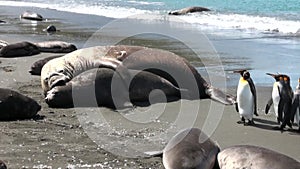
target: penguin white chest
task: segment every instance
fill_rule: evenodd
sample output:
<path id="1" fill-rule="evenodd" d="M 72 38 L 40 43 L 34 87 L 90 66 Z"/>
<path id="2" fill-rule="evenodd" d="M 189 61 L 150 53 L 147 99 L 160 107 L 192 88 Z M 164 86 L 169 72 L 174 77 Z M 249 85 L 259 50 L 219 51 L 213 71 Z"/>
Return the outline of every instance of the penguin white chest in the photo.
<path id="1" fill-rule="evenodd" d="M 278 116 L 278 109 L 280 98 L 279 91 L 279 87 L 280 83 L 276 82 L 275 82 L 273 86 L 272 94 L 272 98 L 274 106 L 274 111 L 277 118 Z"/>
<path id="2" fill-rule="evenodd" d="M 239 111 L 240 115 L 248 119 L 252 119 L 252 118 L 254 111 L 254 97 L 251 91 L 251 90 L 250 86 L 246 80 L 242 79 L 240 79 L 239 84 L 237 90 L 237 99 Z"/>

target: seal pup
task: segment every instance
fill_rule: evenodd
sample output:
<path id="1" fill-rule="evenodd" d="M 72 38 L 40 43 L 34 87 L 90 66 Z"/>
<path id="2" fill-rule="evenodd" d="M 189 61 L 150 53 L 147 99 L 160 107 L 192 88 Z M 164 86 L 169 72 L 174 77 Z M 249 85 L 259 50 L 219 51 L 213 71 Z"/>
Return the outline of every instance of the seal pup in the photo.
<path id="1" fill-rule="evenodd" d="M 41 71 L 43 66 L 49 61 L 55 58 L 61 57 L 63 55 L 59 55 L 55 56 L 51 56 L 43 59 L 41 59 L 33 63 L 30 70 L 29 71 L 30 74 L 33 75 L 41 75 Z"/>
<path id="2" fill-rule="evenodd" d="M 41 53 L 40 52 L 37 46 L 29 42 L 23 41 L 25 42 L 21 42 L 10 44 L 8 44 L 8 45 L 1 48 L 0 51 L 0 57 L 8 57 L 6 58 L 15 57 L 29 56 L 33 55 Z"/>
<path id="3" fill-rule="evenodd" d="M 41 108 L 41 107 L 35 100 L 10 89 L 0 88 L 0 119 L 1 121 L 14 120 L 25 119 L 32 118 Z"/>
<path id="4" fill-rule="evenodd" d="M 199 12 L 208 11 L 212 11 L 209 9 L 204 7 L 194 6 L 193 7 L 189 7 L 181 9 L 182 10 L 172 11 L 167 14 L 172 15 L 182 15 L 190 13 Z"/>
<path id="5" fill-rule="evenodd" d="M 42 31 L 46 31 L 48 33 L 53 33 L 57 31 L 56 27 L 53 25 L 48 25 L 50 26 L 46 26 L 48 27 Z"/>
<path id="6" fill-rule="evenodd" d="M 7 167 L 5 163 L 1 160 L 0 161 L 0 169 L 7 169 Z"/>
<path id="7" fill-rule="evenodd" d="M 74 107 L 73 96 L 80 98 L 80 103 L 76 104 L 76 106 L 83 107 L 93 106 L 90 100 L 95 98 L 91 98 L 91 95 L 87 95 L 88 91 L 94 89 L 92 92 L 95 93 L 95 96 L 98 106 L 103 106 L 115 109 L 116 108 L 123 108 L 128 106 L 132 103 L 143 102 L 149 102 L 148 98 L 151 92 L 157 89 L 163 91 L 167 98 L 180 98 L 181 92 L 184 93 L 184 92 L 176 87 L 168 81 L 163 78 L 149 72 L 132 70 L 129 70 L 129 72 L 133 78 L 130 83 L 129 89 L 122 83 L 123 79 L 111 69 L 105 68 L 101 68 L 99 69 L 94 69 L 88 70 L 78 75 L 64 85 L 62 86 L 56 86 L 49 91 L 47 93 L 45 100 L 47 104 L 51 107 L 58 107 L 67 108 Z M 113 98 L 111 92 L 115 92 L 118 94 L 118 98 Z M 115 106 L 114 102 L 122 103 L 123 107 L 115 107 L 121 104 L 116 105 Z M 116 80 L 115 82 L 118 86 L 112 86 L 112 80 Z M 130 100 L 126 99 L 129 98 Z"/>
<path id="8" fill-rule="evenodd" d="M 246 124 L 245 120 L 249 120 L 247 124 L 254 125 L 253 116 L 254 113 L 257 117 L 258 116 L 257 111 L 257 102 L 256 89 L 252 79 L 250 76 L 250 73 L 246 70 L 237 70 L 233 72 L 235 73 L 239 73 L 241 76 L 238 84 L 237 91 L 237 97 L 236 110 L 240 115 L 241 119 L 242 120 L 237 122 L 239 123 L 243 123 L 244 125 Z"/>
<path id="9" fill-rule="evenodd" d="M 291 116 L 291 120 L 292 122 L 296 121 L 296 123 L 298 126 L 298 132 L 300 132 L 300 109 L 299 111 L 300 107 L 300 77 L 298 80 L 298 84 L 294 92 L 294 96 L 292 104 Z"/>
<path id="10" fill-rule="evenodd" d="M 292 129 L 292 125 L 290 121 L 291 119 L 291 111 L 292 105 L 293 93 L 292 89 L 290 85 L 290 77 L 286 75 L 282 74 L 275 74 L 267 73 L 267 75 L 269 75 L 273 77 L 276 81 L 273 86 L 272 95 L 272 100 L 269 100 L 266 106 L 266 111 L 265 113 L 267 114 L 270 107 L 274 102 L 274 107 L 275 113 L 277 117 L 277 121 L 280 125 L 279 129 L 283 130 L 286 125 L 288 125 Z M 277 128 L 278 127 L 274 128 L 277 129 Z"/>
<path id="11" fill-rule="evenodd" d="M 135 51 L 130 54 L 126 54 L 127 50 L 131 48 L 128 45 L 125 50 L 122 47 L 119 51 L 125 51 L 125 55 L 124 52 L 116 58 L 121 61 L 125 67 L 129 69 L 142 70 L 150 72 L 160 76 L 166 79 L 176 86 L 183 89 L 187 89 L 190 93 L 189 92 L 190 99 L 205 99 L 209 98 L 216 101 L 226 105 L 231 105 L 235 103 L 235 98 L 232 96 L 223 92 L 207 83 L 193 66 L 185 59 L 171 52 L 159 49 L 145 48 Z M 110 48 L 115 48 L 115 52 L 117 47 L 119 46 L 112 47 Z"/>
<path id="12" fill-rule="evenodd" d="M 47 42 L 42 42 L 34 43 L 38 48 L 40 51 L 41 52 L 59 53 L 69 53 L 74 51 L 77 50 L 77 47 L 73 44 L 61 41 L 45 41 Z"/>
<path id="13" fill-rule="evenodd" d="M 282 169 L 286 168 L 291 169 L 299 169 L 300 167 L 300 163 L 294 159 L 278 152 L 261 147 L 249 145 L 237 145 L 225 149 L 221 151 L 218 155 L 218 162 L 220 169 L 256 169 Z"/>
<path id="14" fill-rule="evenodd" d="M 182 131 L 177 134 L 170 140 L 166 146 L 163 151 L 163 164 L 166 169 L 211 169 L 214 167 L 217 160 L 217 155 L 220 150 L 217 144 L 213 141 L 204 133 L 200 129 L 196 128 L 190 128 Z"/>
<path id="15" fill-rule="evenodd" d="M 42 21 L 43 19 L 43 18 L 40 14 L 30 11 L 26 11 L 20 15 L 20 18 L 23 19 L 31 20 L 38 21 Z"/>

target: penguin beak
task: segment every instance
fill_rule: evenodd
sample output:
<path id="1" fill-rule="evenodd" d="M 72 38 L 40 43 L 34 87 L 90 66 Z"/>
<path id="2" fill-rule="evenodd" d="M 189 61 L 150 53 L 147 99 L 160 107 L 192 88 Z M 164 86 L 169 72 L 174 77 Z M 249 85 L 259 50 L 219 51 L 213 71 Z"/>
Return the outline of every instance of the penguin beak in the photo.
<path id="1" fill-rule="evenodd" d="M 274 79 L 277 75 L 269 73 L 265 73 L 268 75 L 273 77 Z"/>

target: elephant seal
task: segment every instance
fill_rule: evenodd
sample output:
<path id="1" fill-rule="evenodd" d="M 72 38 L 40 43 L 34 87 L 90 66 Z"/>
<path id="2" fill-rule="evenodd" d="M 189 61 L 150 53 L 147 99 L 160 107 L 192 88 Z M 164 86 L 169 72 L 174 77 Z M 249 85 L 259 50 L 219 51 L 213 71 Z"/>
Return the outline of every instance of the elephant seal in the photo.
<path id="1" fill-rule="evenodd" d="M 184 130 L 180 132 L 171 139 L 166 146 L 163 151 L 163 164 L 166 169 L 206 169 L 212 169 L 215 165 L 217 159 L 217 155 L 220 150 L 217 144 L 213 141 L 204 133 L 200 129 L 196 128 L 190 128 Z"/>
<path id="2" fill-rule="evenodd" d="M 283 154 L 261 147 L 249 145 L 236 145 L 238 146 L 233 146 L 225 149 L 218 154 L 218 161 L 220 169 L 244 168 L 263 169 L 281 169 L 285 168 L 294 169 L 299 169 L 300 167 L 300 163 L 294 159 Z"/>
<path id="3" fill-rule="evenodd" d="M 176 86 L 183 89 L 187 89 L 190 93 L 189 92 L 190 99 L 204 99 L 209 98 L 213 100 L 217 101 L 226 105 L 230 105 L 235 103 L 235 98 L 232 96 L 224 93 L 218 89 L 213 87 L 205 81 L 194 67 L 185 59 L 171 52 L 159 49 L 131 47 L 129 46 L 111 46 L 108 52 L 115 51 L 111 53 L 118 53 L 117 58 L 118 60 L 122 61 L 123 65 L 124 66 L 129 69 L 142 70 L 150 72 L 158 75 L 166 79 Z M 126 52 L 129 51 L 129 54 Z"/>
<path id="4" fill-rule="evenodd" d="M 183 15 L 189 13 L 199 12 L 208 11 L 212 11 L 209 9 L 204 7 L 194 6 L 193 7 L 189 7 L 181 9 L 182 10 L 172 11 L 167 14 L 172 15 Z"/>
<path id="5" fill-rule="evenodd" d="M 41 76 L 41 83 L 44 95 L 52 88 L 58 85 L 63 85 L 79 74 L 87 70 L 95 68 L 103 67 L 115 69 L 118 67 L 122 70 L 122 64 L 118 59 L 108 57 L 104 57 L 105 53 L 102 51 L 106 51 L 105 47 L 90 47 L 92 48 L 81 49 L 70 53 L 58 58 L 53 59 L 48 62 L 42 67 Z M 126 75 L 123 76 L 126 77 Z"/>
<path id="6" fill-rule="evenodd" d="M 123 83 L 123 79 L 111 69 L 105 68 L 98 69 L 92 69 L 84 72 L 80 74 L 75 77 L 69 82 L 62 86 L 57 86 L 48 91 L 45 100 L 47 104 L 51 107 L 62 108 L 67 108 L 74 107 L 73 96 L 80 97 L 80 103 L 76 103 L 76 106 L 81 107 L 96 106 L 90 103 L 93 98 L 88 94 L 90 89 L 94 93 L 98 106 L 103 106 L 115 109 L 116 108 L 124 108 L 132 103 L 143 102 L 149 102 L 148 98 L 151 92 L 155 90 L 155 89 L 163 91 L 167 98 L 179 100 L 181 93 L 186 92 L 179 89 L 172 84 L 168 81 L 163 78 L 149 72 L 143 71 L 129 70 L 130 74 L 133 78 L 128 89 Z M 115 107 L 114 100 L 122 104 L 122 107 Z M 112 92 L 116 92 L 118 94 L 118 98 L 113 98 Z M 113 79 L 117 85 L 118 86 L 113 86 L 112 83 Z"/>
<path id="7" fill-rule="evenodd" d="M 42 21 L 43 19 L 43 17 L 41 15 L 31 11 L 26 11 L 20 15 L 20 18 L 23 19 L 31 20 L 38 21 Z"/>
<path id="8" fill-rule="evenodd" d="M 0 111 L 1 109 L 0 116 L 0 121 L 14 120 L 25 119 L 31 118 L 37 114 L 37 113 L 41 108 L 41 106 L 34 100 L 15 91 L 9 89 L 1 88 L 0 89 Z"/>
<path id="9" fill-rule="evenodd" d="M 0 161 L 0 169 L 7 169 L 7 167 L 5 163 L 1 160 Z"/>
<path id="10" fill-rule="evenodd" d="M 6 58 L 12 57 L 16 57 L 29 56 L 37 54 L 41 53 L 40 52 L 36 45 L 33 44 L 29 42 L 23 41 L 25 42 L 21 42 L 10 44 L 1 48 L 0 51 L 0 57 L 8 57 Z"/>
<path id="11" fill-rule="evenodd" d="M 73 44 L 61 41 L 45 41 L 47 42 L 42 42 L 34 43 L 38 48 L 40 51 L 41 52 L 59 53 L 69 53 L 74 51 L 77 50 L 77 47 Z"/>
<path id="12" fill-rule="evenodd" d="M 58 56 L 52 56 L 42 59 L 39 60 L 33 63 L 30 70 L 29 71 L 30 74 L 33 75 L 41 75 L 41 71 L 43 66 L 49 61 L 55 58 L 61 57 L 61 55 L 56 55 Z"/>
<path id="13" fill-rule="evenodd" d="M 5 41 L 1 40 L 0 41 L 0 49 L 3 48 L 3 47 L 8 45 L 9 43 Z"/>

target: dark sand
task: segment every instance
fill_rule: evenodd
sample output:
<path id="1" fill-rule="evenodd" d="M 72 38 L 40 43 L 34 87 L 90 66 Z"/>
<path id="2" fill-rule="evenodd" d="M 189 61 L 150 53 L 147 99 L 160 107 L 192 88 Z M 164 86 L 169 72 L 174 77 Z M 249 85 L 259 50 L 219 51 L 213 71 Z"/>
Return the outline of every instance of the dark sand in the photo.
<path id="1" fill-rule="evenodd" d="M 40 77 L 30 75 L 28 71 L 32 63 L 38 59 L 53 55 L 43 53 L 35 56 L 9 59 L 0 58 L 0 87 L 6 87 L 14 89 L 37 100 L 42 106 L 42 110 L 38 113 L 40 118 L 29 120 L 6 122 L 0 122 L 0 159 L 7 163 L 9 168 L 163 168 L 161 158 L 145 158 L 141 152 L 153 150 L 161 150 L 169 139 L 179 130 L 186 127 L 200 127 L 223 148 L 238 144 L 248 144 L 266 147 L 300 160 L 300 135 L 293 131 L 280 132 L 272 129 L 276 124 L 272 109 L 269 115 L 264 115 L 264 108 L 271 93 L 271 86 L 258 86 L 258 112 L 260 116 L 255 118 L 256 126 L 245 126 L 237 124 L 239 117 L 233 106 L 226 106 L 223 112 L 223 106 L 210 100 L 192 101 L 182 100 L 166 104 L 155 104 L 148 108 L 142 108 L 130 109 L 117 112 L 104 108 L 53 109 L 48 107 L 43 99 L 40 83 Z M 44 22 L 39 26 L 29 26 L 20 22 L 17 15 L 26 9 L 22 8 L 0 7 L 1 19 L 9 18 L 8 24 L 0 25 L 0 39 L 12 42 L 28 40 L 33 42 L 47 40 L 62 40 L 74 43 L 80 48 L 88 37 L 102 25 L 108 22 L 108 18 L 76 14 L 40 9 L 35 9 L 44 16 L 51 16 L 51 21 Z M 50 36 L 40 30 L 50 23 L 56 23 L 62 31 Z M 227 90 L 234 95 L 235 91 L 234 87 Z M 77 21 L 73 18 L 82 18 Z M 148 42 L 154 43 L 150 39 Z M 83 116 L 87 114 L 91 116 Z"/>

